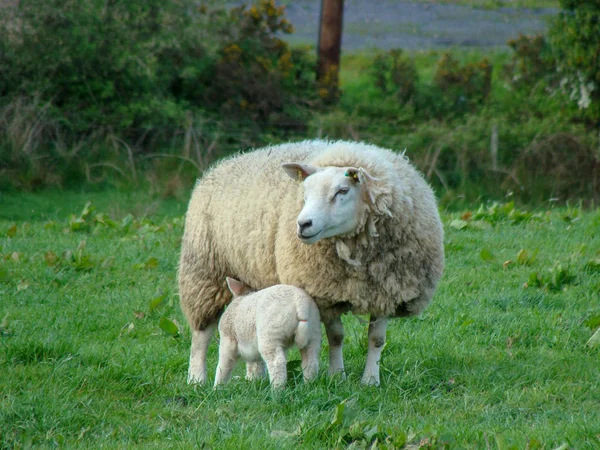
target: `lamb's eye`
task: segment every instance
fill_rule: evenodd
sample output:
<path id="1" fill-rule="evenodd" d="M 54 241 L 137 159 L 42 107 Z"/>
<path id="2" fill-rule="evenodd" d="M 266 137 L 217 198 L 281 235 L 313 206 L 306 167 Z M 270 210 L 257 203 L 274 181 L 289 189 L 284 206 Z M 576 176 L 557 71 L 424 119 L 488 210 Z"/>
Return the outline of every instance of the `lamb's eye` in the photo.
<path id="1" fill-rule="evenodd" d="M 338 190 L 335 195 L 336 197 L 338 196 L 347 194 L 349 192 L 349 188 L 342 188 Z"/>

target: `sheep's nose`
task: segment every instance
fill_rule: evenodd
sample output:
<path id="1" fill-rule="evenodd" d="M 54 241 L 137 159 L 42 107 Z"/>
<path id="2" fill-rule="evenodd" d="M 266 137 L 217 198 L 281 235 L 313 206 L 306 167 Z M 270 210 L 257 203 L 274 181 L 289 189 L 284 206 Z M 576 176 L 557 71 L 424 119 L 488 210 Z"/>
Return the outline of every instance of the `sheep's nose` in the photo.
<path id="1" fill-rule="evenodd" d="M 301 233 L 312 226 L 312 220 L 308 219 L 304 220 L 298 221 L 298 225 Z"/>

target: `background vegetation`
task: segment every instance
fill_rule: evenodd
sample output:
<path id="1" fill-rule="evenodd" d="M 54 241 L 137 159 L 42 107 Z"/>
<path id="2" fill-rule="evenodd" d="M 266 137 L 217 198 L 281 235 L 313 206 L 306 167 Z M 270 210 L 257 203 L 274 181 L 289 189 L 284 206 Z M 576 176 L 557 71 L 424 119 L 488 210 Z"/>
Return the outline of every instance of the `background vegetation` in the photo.
<path id="1" fill-rule="evenodd" d="M 164 2 L 22 0 L 16 7 L 5 8 L 0 28 L 0 188 L 35 189 L 46 186 L 79 186 L 83 183 L 118 186 L 149 185 L 166 196 L 185 192 L 199 173 L 216 158 L 241 149 L 293 139 L 312 137 L 360 139 L 406 152 L 436 188 L 445 205 L 510 195 L 522 202 L 581 199 L 588 203 L 597 202 L 600 189 L 599 125 L 600 121 L 600 87 L 598 23 L 600 7 L 594 2 L 564 0 L 547 39 L 542 36 L 522 36 L 508 43 L 506 51 L 405 52 L 396 50 L 380 54 L 345 55 L 342 64 L 342 92 L 338 103 L 330 105 L 328 87 L 314 82 L 314 52 L 288 46 L 281 36 L 294 31 L 282 7 L 269 0 L 261 0 L 251 6 L 227 9 L 215 3 L 198 4 L 190 0 Z"/>

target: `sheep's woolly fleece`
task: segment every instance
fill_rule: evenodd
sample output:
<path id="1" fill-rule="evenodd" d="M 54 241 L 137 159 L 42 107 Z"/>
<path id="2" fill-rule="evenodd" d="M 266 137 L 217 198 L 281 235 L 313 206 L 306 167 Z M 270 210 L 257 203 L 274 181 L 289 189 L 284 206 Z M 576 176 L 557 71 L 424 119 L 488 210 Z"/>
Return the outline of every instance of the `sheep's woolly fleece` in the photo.
<path id="1" fill-rule="evenodd" d="M 443 231 L 433 192 L 404 155 L 371 145 L 348 142 L 306 141 L 264 148 L 222 160 L 206 172 L 195 188 L 190 201 L 182 244 L 179 277 L 182 308 L 194 329 L 203 329 L 215 321 L 231 298 L 225 282 L 227 276 L 234 277 L 257 290 L 277 284 L 290 284 L 306 290 L 315 300 L 324 318 L 349 310 L 361 314 L 369 313 L 378 316 L 404 316 L 418 314 L 429 304 L 444 269 Z M 304 245 L 296 236 L 296 220 L 303 205 L 303 186 L 286 175 L 280 166 L 286 162 L 299 162 L 321 167 L 329 166 L 363 168 L 373 177 L 363 197 L 363 209 L 358 229 L 348 235 L 322 240 L 313 245 Z"/>

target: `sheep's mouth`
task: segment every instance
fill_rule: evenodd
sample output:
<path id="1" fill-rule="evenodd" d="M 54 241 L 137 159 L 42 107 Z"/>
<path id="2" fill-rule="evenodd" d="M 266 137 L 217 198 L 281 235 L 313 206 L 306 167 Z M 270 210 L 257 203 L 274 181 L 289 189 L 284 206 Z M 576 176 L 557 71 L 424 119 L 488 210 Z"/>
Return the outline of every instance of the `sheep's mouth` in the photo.
<path id="1" fill-rule="evenodd" d="M 302 233 L 298 233 L 297 235 L 300 240 L 304 242 L 312 241 L 315 242 L 317 237 L 322 233 L 322 230 L 310 236 L 303 235 Z"/>

